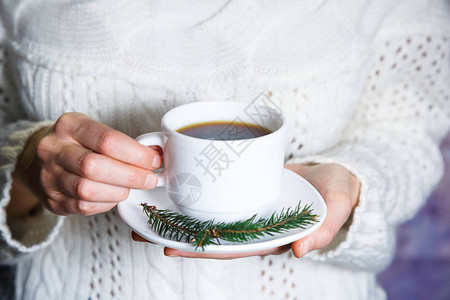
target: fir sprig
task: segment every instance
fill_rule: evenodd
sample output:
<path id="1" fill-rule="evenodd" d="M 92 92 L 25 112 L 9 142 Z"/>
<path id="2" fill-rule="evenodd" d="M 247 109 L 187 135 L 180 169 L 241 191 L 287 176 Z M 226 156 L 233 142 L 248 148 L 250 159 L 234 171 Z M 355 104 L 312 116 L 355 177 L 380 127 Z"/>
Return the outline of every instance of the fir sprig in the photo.
<path id="1" fill-rule="evenodd" d="M 145 203 L 141 203 L 143 210 L 149 219 L 148 222 L 152 227 L 155 232 L 159 235 L 172 240 L 190 242 L 196 249 L 201 248 L 203 251 L 207 245 L 214 244 L 220 244 L 220 239 L 233 242 L 246 242 L 257 239 L 266 235 L 272 236 L 278 233 L 284 233 L 291 229 L 301 228 L 302 229 L 318 221 L 318 216 L 312 213 L 311 204 L 301 208 L 301 202 L 294 208 L 283 209 L 278 215 L 275 211 L 268 219 L 262 218 L 256 219 L 257 214 L 246 220 L 227 223 L 223 222 L 215 223 L 214 220 L 204 221 L 168 210 L 159 210 L 154 206 L 150 206 Z"/>

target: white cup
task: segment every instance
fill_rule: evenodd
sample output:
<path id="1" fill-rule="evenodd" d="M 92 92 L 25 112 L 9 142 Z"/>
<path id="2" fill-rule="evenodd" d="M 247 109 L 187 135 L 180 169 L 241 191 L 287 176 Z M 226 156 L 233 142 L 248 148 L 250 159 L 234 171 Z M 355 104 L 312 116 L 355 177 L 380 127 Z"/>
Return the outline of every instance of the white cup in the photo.
<path id="1" fill-rule="evenodd" d="M 281 193 L 286 127 L 286 123 L 280 111 L 267 106 L 260 106 L 252 103 L 231 101 L 210 101 L 206 102 L 193 102 L 173 108 L 164 115 L 161 121 L 163 131 L 144 134 L 135 139 L 140 143 L 148 146 L 159 145 L 163 150 L 163 169 L 157 174 L 159 186 L 164 186 L 170 199 L 174 202 L 182 213 L 204 220 L 214 219 L 218 221 L 229 222 L 248 218 L 274 203 Z M 193 137 L 177 132 L 181 127 L 211 121 L 230 121 L 221 138 L 233 139 L 233 135 L 240 134 L 234 125 L 238 122 L 250 123 L 263 126 L 273 132 L 269 134 L 244 140 L 210 140 Z"/>

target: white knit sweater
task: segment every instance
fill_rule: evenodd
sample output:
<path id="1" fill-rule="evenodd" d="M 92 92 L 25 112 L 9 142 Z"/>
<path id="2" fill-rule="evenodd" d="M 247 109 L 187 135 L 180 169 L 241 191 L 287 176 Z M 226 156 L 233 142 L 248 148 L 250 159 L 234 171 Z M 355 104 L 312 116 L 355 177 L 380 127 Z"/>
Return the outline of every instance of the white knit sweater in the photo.
<path id="1" fill-rule="evenodd" d="M 8 55 L 3 58 L 6 71 L 0 80 L 6 95 L 0 97 L 0 204 L 0 262 L 18 262 L 17 299 L 381 299 L 385 293 L 376 285 L 374 273 L 386 267 L 393 255 L 395 226 L 411 217 L 420 207 L 443 173 L 438 144 L 450 125 L 450 76 L 449 71 L 450 5 L 448 1 L 405 0 L 349 1 L 240 1 L 206 0 L 193 2 L 136 0 L 42 1 L 0 0 L 2 44 Z M 289 121 L 286 162 L 334 162 L 344 165 L 358 177 L 362 184 L 360 199 L 351 224 L 343 228 L 329 247 L 298 260 L 290 254 L 225 261 L 186 259 L 164 257 L 161 246 L 132 242 L 129 229 L 114 211 L 89 217 L 78 216 L 59 217 L 44 209 L 37 215 L 17 219 L 7 217 L 3 208 L 8 204 L 12 170 L 28 136 L 66 111 L 80 111 L 133 137 L 141 133 L 160 130 L 160 117 L 170 108 L 191 101 L 229 100 L 251 101 L 263 91 L 282 109 Z"/>

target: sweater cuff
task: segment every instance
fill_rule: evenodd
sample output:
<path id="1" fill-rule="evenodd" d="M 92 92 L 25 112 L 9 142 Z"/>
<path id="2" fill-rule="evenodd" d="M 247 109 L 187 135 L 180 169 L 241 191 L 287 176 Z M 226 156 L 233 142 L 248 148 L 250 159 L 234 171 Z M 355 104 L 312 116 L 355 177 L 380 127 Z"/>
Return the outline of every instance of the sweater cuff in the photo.
<path id="1" fill-rule="evenodd" d="M 308 253 L 305 258 L 323 262 L 324 261 L 335 264 L 362 270 L 380 271 L 384 269 L 392 260 L 395 248 L 395 239 L 394 228 L 386 220 L 379 200 L 383 189 L 382 185 L 384 181 L 370 162 L 370 158 L 365 158 L 349 151 L 337 149 L 329 153 L 309 156 L 300 158 L 293 158 L 287 161 L 286 164 L 297 164 L 316 163 L 320 164 L 331 163 L 340 164 L 356 176 L 361 181 L 361 187 L 359 201 L 352 215 L 347 222 L 341 229 L 331 243 L 325 248 Z"/>
<path id="2" fill-rule="evenodd" d="M 63 218 L 52 213 L 41 206 L 37 209 L 35 214 L 21 217 L 10 217 L 6 215 L 6 208 L 10 200 L 10 193 L 12 185 L 12 174 L 15 168 L 17 160 L 23 149 L 29 137 L 35 132 L 43 127 L 52 125 L 53 122 L 48 121 L 38 122 L 21 121 L 9 125 L 7 129 L 9 133 L 4 139 L 4 143 L 0 149 L 0 187 L 1 191 L 0 198 L 0 262 L 11 263 L 14 258 L 21 254 L 34 252 L 46 246 L 52 242 L 62 224 Z"/>

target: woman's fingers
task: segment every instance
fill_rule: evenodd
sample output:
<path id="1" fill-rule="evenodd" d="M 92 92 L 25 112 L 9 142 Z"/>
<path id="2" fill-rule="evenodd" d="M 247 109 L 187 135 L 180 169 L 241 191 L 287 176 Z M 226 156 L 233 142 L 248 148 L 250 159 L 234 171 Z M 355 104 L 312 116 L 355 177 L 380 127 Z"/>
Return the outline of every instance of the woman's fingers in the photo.
<path id="1" fill-rule="evenodd" d="M 127 188 L 142 189 L 151 189 L 155 187 L 157 183 L 156 175 L 151 171 L 124 163 L 101 154 L 90 151 L 77 144 L 67 143 L 59 153 L 56 158 L 57 163 L 65 169 L 78 175 L 88 179 L 103 183 Z"/>
<path id="2" fill-rule="evenodd" d="M 248 257 L 255 256 L 276 255 L 284 253 L 288 251 L 291 247 L 290 244 L 278 247 L 264 250 L 242 253 L 215 254 L 208 254 L 200 252 L 190 252 L 178 250 L 171 248 L 166 247 L 164 250 L 164 254 L 167 256 L 174 257 L 197 258 L 210 259 L 232 259 Z M 134 241 L 140 242 L 144 242 L 153 243 L 147 240 L 132 230 L 131 236 Z"/>
<path id="3" fill-rule="evenodd" d="M 290 245 L 285 245 L 279 247 L 258 251 L 249 252 L 241 253 L 236 253 L 214 254 L 210 254 L 199 252 L 190 252 L 178 250 L 170 248 L 165 248 L 164 253 L 166 256 L 175 257 L 196 258 L 211 259 L 231 259 L 242 258 L 246 257 L 257 256 L 276 255 L 284 253 L 290 249 Z"/>
<path id="4" fill-rule="evenodd" d="M 147 240 L 135 232 L 133 230 L 131 233 L 131 236 L 134 241 L 141 242 L 145 242 L 149 243 L 154 244 L 153 242 Z"/>
<path id="5" fill-rule="evenodd" d="M 88 215 L 92 215 L 101 213 L 109 211 L 117 205 L 117 203 L 110 203 L 92 202 L 80 200 L 77 201 L 77 206 L 78 214 L 81 214 L 86 216 Z"/>
<path id="6" fill-rule="evenodd" d="M 58 200 L 54 199 L 48 199 L 44 204 L 48 209 L 57 214 L 62 215 L 80 214 L 85 216 L 90 215 L 106 212 L 110 210 L 115 207 L 117 203 L 97 202 L 91 202 L 78 199 L 71 198 L 63 195 L 59 197 L 58 196 Z"/>
<path id="7" fill-rule="evenodd" d="M 350 195 L 345 192 L 332 192 L 325 195 L 325 200 L 327 204 L 327 215 L 322 225 L 313 233 L 301 240 L 297 241 L 292 244 L 292 250 L 294 255 L 298 258 L 313 250 L 323 248 L 329 245 L 345 222 L 346 222 L 352 210 Z"/>
<path id="8" fill-rule="evenodd" d="M 81 177 L 65 170 L 62 170 L 60 174 L 56 178 L 56 185 L 57 189 L 66 195 L 76 199 L 79 199 L 92 202 L 106 202 L 115 203 L 127 199 L 130 190 L 127 188 L 105 184 Z"/>
<path id="9" fill-rule="evenodd" d="M 56 132 L 60 131 L 64 134 L 67 133 L 77 142 L 86 148 L 123 162 L 129 164 L 150 170 L 155 169 L 160 167 L 162 163 L 162 158 L 156 150 L 141 144 L 123 133 L 113 129 L 104 124 L 97 122 L 82 114 L 67 114 L 60 117 L 56 125 Z"/>
<path id="10" fill-rule="evenodd" d="M 292 249 L 295 256 L 300 257 L 313 250 L 323 248 L 329 245 L 343 225 L 345 224 L 350 216 L 353 209 L 358 204 L 359 194 L 361 184 L 357 178 L 343 166 L 336 164 L 315 164 L 311 165 L 295 164 L 285 166 L 285 167 L 301 175 L 317 188 L 322 195 L 327 205 L 327 216 L 320 228 L 308 236 L 292 244 Z"/>
<path id="11" fill-rule="evenodd" d="M 68 113 L 62 115 L 39 139 L 32 148 L 34 156 L 29 167 L 26 178 L 35 193 L 50 210 L 56 213 L 65 215 L 75 213 L 87 215 L 108 211 L 119 202 L 127 198 L 131 188 L 138 189 L 153 189 L 157 184 L 157 177 L 151 170 L 161 167 L 162 159 L 159 147 L 148 147 L 141 144 L 124 134 L 96 121 L 81 113 Z"/>

